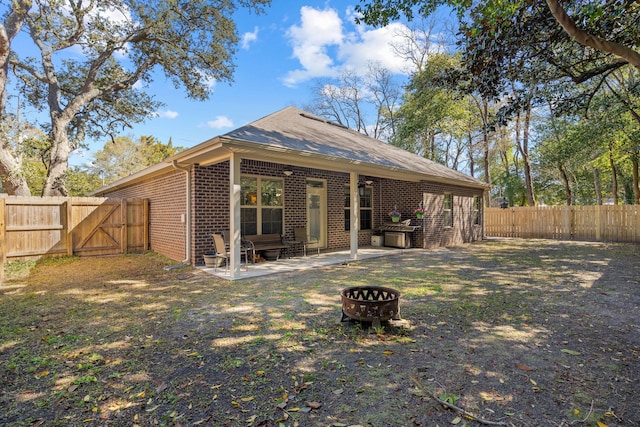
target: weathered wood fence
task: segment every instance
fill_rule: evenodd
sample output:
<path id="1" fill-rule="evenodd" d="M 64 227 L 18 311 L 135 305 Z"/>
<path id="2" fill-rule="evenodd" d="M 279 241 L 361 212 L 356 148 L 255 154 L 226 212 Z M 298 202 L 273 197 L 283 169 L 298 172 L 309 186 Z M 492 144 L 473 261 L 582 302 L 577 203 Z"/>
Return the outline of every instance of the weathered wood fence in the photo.
<path id="1" fill-rule="evenodd" d="M 0 279 L 3 275 L 5 260 L 38 258 L 42 256 L 71 255 L 89 256 L 114 254 L 146 250 L 148 246 L 148 200 L 142 199 L 98 198 L 92 197 L 0 197 Z"/>
<path id="2" fill-rule="evenodd" d="M 485 235 L 491 237 L 546 238 L 553 239 L 570 240 L 628 242 L 635 242 L 640 243 L 640 205 L 597 205 L 595 206 L 557 206 L 496 208 L 486 208 L 485 213 Z"/>

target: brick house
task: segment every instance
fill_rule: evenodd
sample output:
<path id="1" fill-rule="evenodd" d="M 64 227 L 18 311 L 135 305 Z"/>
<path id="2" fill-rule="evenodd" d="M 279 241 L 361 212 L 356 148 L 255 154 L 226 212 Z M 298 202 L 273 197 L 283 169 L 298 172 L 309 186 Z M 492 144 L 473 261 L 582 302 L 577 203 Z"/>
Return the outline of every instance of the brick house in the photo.
<path id="1" fill-rule="evenodd" d="M 415 218 L 414 209 L 423 205 L 426 211 L 420 230 L 411 234 L 411 246 L 423 248 L 454 245 L 484 238 L 483 227 L 482 200 L 488 184 L 439 164 L 295 108 L 288 107 L 261 119 L 188 149 L 162 162 L 100 189 L 94 194 L 117 197 L 143 197 L 149 200 L 149 238 L 151 249 L 172 259 L 195 265 L 203 264 L 202 254 L 212 250 L 211 233 L 230 230 L 236 238 L 231 240 L 231 275 L 238 275 L 240 263 L 239 244 L 241 235 L 278 233 L 292 240 L 294 227 L 306 227 L 309 234 L 318 237 L 320 248 L 328 250 L 350 248 L 352 258 L 357 258 L 357 246 L 368 246 L 377 229 L 390 220 L 388 213 L 395 208 L 402 213 L 402 219 Z"/>

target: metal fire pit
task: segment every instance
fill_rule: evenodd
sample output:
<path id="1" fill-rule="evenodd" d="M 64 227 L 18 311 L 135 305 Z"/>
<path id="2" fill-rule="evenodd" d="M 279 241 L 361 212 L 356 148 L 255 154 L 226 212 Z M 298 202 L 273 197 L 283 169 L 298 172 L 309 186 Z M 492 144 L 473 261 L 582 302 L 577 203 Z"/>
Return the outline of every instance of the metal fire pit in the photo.
<path id="1" fill-rule="evenodd" d="M 380 326 L 380 322 L 391 320 L 400 320 L 399 305 L 400 292 L 391 288 L 376 286 L 360 286 L 346 288 L 341 291 L 342 309 L 342 316 L 341 321 L 351 319 L 363 322 L 371 322 L 376 327 Z"/>

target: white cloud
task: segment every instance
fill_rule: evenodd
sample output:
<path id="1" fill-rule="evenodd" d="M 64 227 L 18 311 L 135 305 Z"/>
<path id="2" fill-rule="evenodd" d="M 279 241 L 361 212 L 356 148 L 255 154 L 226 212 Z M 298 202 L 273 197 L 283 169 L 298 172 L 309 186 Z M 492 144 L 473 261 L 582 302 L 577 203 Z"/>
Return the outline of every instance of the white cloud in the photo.
<path id="1" fill-rule="evenodd" d="M 175 119 L 179 114 L 178 112 L 170 110 L 166 110 L 164 111 L 160 111 L 156 113 L 157 115 L 157 117 L 171 119 Z"/>
<path id="2" fill-rule="evenodd" d="M 391 43 L 398 40 L 399 35 L 410 30 L 402 23 L 394 23 L 382 28 L 372 28 L 362 25 L 356 26 L 353 22 L 354 15 L 352 9 L 347 9 L 345 22 L 335 9 L 320 10 L 305 6 L 300 9 L 300 23 L 289 28 L 287 36 L 293 49 L 292 56 L 300 62 L 301 68 L 289 71 L 283 80 L 285 85 L 290 86 L 318 77 L 332 77 L 338 75 L 342 69 L 348 69 L 360 73 L 365 73 L 369 64 L 375 61 L 395 74 L 407 74 L 410 65 L 394 53 Z M 353 26 L 353 31 L 345 32 L 344 28 L 347 22 Z"/>
<path id="3" fill-rule="evenodd" d="M 157 111 L 150 113 L 150 117 L 153 118 L 158 118 L 175 119 L 179 114 L 180 113 L 170 110 L 167 110 L 163 111 Z"/>
<path id="4" fill-rule="evenodd" d="M 224 116 L 216 116 L 215 120 L 209 121 L 207 122 L 207 126 L 210 128 L 218 129 L 227 128 L 233 127 L 233 123 L 228 117 Z"/>
<path id="5" fill-rule="evenodd" d="M 258 28 L 256 25 L 253 32 L 247 32 L 242 35 L 242 40 L 241 45 L 243 49 L 248 49 L 250 46 L 250 44 L 256 41 L 258 37 Z"/>
<path id="6" fill-rule="evenodd" d="M 406 74 L 410 64 L 395 53 L 392 44 L 394 40 L 398 41 L 399 34 L 405 34 L 409 29 L 404 25 L 400 23 L 392 23 L 385 27 L 369 30 L 361 28 L 359 32 L 347 42 L 340 46 L 338 57 L 342 62 L 346 66 L 357 71 L 363 71 L 367 69 L 368 65 L 373 62 L 377 62 L 383 67 L 395 74 Z"/>
<path id="7" fill-rule="evenodd" d="M 287 35 L 293 48 L 293 56 L 298 59 L 303 68 L 291 71 L 285 79 L 285 84 L 293 86 L 297 83 L 311 78 L 331 75 L 335 74 L 335 66 L 328 50 L 332 46 L 339 46 L 343 41 L 342 21 L 334 9 L 319 10 L 304 5 L 300 10 L 301 16 L 301 25 L 294 25 L 289 28 Z"/>

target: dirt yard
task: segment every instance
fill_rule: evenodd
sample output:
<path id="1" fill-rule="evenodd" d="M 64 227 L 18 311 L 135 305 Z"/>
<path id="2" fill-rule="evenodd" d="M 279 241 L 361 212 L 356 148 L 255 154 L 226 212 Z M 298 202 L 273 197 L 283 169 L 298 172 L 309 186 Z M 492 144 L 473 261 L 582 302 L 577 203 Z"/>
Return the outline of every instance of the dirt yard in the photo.
<path id="1" fill-rule="evenodd" d="M 227 282 L 190 268 L 168 271 L 163 268 L 172 262 L 151 254 L 104 258 L 71 258 L 42 261 L 25 273 L 25 265 L 10 267 L 0 293 L 0 425 L 17 426 L 372 426 L 468 426 L 493 425 L 524 426 L 640 426 L 640 247 L 633 245 L 512 240 L 492 240 L 455 248 L 418 252 L 245 281 Z M 340 289 L 358 285 L 382 285 L 400 290 L 402 320 L 376 328 L 340 321 Z M 467 411 L 469 417 L 437 401 L 433 397 Z"/>

